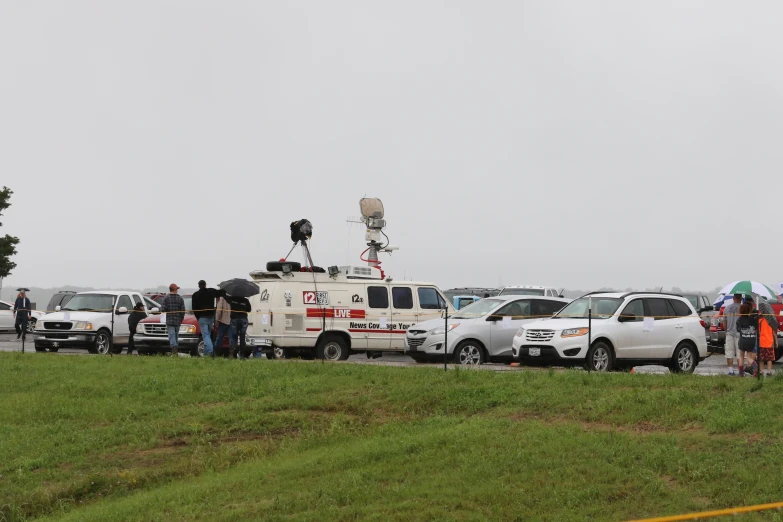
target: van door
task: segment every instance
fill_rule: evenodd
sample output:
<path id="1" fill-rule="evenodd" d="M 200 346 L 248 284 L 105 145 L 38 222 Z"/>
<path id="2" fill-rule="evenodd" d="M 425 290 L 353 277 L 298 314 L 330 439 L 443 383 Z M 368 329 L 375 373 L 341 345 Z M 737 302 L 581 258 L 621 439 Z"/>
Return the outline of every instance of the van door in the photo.
<path id="1" fill-rule="evenodd" d="M 417 290 L 418 305 L 416 323 L 433 319 L 437 319 L 443 316 L 443 310 L 447 308 L 447 302 L 434 287 L 419 287 Z M 479 299 L 471 296 L 463 296 L 461 297 L 456 297 L 458 308 L 456 309 L 461 309 Z"/>
<path id="2" fill-rule="evenodd" d="M 403 351 L 405 342 L 405 335 L 408 328 L 417 322 L 418 316 L 414 303 L 414 291 L 412 286 L 408 285 L 394 285 L 391 287 L 392 299 L 392 319 L 389 328 L 391 339 L 391 349 Z"/>
<path id="3" fill-rule="evenodd" d="M 361 334 L 365 334 L 367 339 L 367 348 L 371 350 L 390 350 L 392 343 L 389 327 L 392 321 L 391 308 L 389 293 L 390 287 L 380 284 L 374 285 L 370 284 L 366 286 L 367 298 L 367 313 L 365 323 L 362 325 L 367 328 L 351 329 L 352 333 Z M 386 328 L 381 329 L 381 324 L 386 322 Z"/>

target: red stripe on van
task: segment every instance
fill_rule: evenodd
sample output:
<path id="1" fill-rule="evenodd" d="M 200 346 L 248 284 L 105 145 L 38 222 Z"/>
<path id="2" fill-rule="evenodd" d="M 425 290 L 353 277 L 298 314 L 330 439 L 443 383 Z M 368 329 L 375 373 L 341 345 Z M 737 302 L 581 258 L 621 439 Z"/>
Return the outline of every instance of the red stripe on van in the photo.
<path id="1" fill-rule="evenodd" d="M 380 332 L 387 333 L 389 332 L 395 334 L 404 334 L 407 332 L 404 330 L 392 330 L 368 329 L 349 329 L 348 332 L 363 333 L 378 333 Z"/>
<path id="2" fill-rule="evenodd" d="M 306 331 L 310 332 L 314 332 L 321 331 L 321 328 L 307 328 Z"/>
<path id="3" fill-rule="evenodd" d="M 316 308 L 306 308 L 307 318 L 335 318 L 358 319 L 365 319 L 365 310 L 357 309 L 359 310 L 344 308 L 326 308 L 322 309 Z"/>

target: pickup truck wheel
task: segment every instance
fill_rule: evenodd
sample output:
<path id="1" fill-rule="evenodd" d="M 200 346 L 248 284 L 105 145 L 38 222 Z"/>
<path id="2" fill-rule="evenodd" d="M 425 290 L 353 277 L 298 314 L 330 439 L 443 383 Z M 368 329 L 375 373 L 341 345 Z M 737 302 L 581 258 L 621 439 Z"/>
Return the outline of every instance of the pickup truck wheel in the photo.
<path id="1" fill-rule="evenodd" d="M 95 353 L 101 355 L 105 355 L 109 353 L 112 348 L 112 344 L 111 335 L 108 331 L 104 330 L 99 330 L 97 334 L 94 342 L 92 348 L 91 353 Z"/>
<path id="2" fill-rule="evenodd" d="M 191 357 L 204 357 L 205 345 L 204 341 L 202 340 L 201 340 L 196 348 L 193 348 L 190 353 Z"/>
<path id="3" fill-rule="evenodd" d="M 338 336 L 332 335 L 327 335 L 322 338 L 317 347 L 317 358 L 325 360 L 338 361 L 347 360 L 349 355 L 349 349 L 344 339 Z"/>
<path id="4" fill-rule="evenodd" d="M 34 333 L 36 325 L 36 320 L 32 320 L 28 321 L 26 328 L 27 333 Z"/>

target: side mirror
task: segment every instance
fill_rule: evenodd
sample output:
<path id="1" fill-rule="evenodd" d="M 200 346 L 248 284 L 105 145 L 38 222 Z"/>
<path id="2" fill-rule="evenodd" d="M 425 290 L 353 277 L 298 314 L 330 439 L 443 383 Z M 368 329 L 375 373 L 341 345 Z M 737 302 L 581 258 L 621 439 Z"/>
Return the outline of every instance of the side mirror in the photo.
<path id="1" fill-rule="evenodd" d="M 495 322 L 499 321 L 500 319 L 500 317 L 499 316 L 491 315 L 487 317 L 486 321 Z"/>
<path id="2" fill-rule="evenodd" d="M 632 322 L 637 320 L 636 316 L 631 314 L 623 314 L 618 317 L 618 322 Z"/>
<path id="3" fill-rule="evenodd" d="M 117 315 L 121 315 L 129 313 L 127 307 L 123 307 L 125 306 L 121 307 L 116 311 Z"/>
<path id="4" fill-rule="evenodd" d="M 61 311 L 61 305 L 60 307 L 59 305 L 55 307 L 55 312 L 57 312 Z"/>

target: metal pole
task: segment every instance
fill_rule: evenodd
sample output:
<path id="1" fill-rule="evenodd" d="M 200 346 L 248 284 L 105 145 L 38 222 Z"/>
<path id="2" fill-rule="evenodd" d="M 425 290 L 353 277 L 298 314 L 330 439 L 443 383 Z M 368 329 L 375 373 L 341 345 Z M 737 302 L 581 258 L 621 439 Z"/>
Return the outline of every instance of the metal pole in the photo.
<path id="1" fill-rule="evenodd" d="M 592 325 L 592 307 L 591 296 L 588 299 L 588 355 L 591 348 L 592 343 L 591 339 Z M 592 365 L 588 359 L 588 372 L 592 372 Z"/>
<path id="2" fill-rule="evenodd" d="M 109 354 L 111 358 L 113 355 L 114 329 L 114 321 L 116 301 L 113 300 L 111 314 L 111 339 L 109 343 Z"/>
<path id="3" fill-rule="evenodd" d="M 448 356 L 447 352 L 448 342 L 448 304 L 445 309 L 444 318 L 445 316 L 445 321 L 444 344 L 444 372 L 447 371 L 447 360 Z"/>

